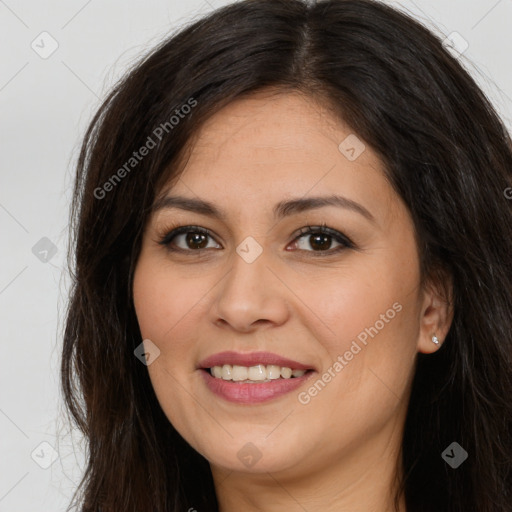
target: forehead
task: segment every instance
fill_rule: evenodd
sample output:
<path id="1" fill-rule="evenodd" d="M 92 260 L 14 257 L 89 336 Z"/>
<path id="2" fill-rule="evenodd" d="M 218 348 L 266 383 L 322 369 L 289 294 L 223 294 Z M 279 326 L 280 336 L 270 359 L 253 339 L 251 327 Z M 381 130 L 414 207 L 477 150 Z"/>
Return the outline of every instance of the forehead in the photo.
<path id="1" fill-rule="evenodd" d="M 305 158 L 318 160 L 320 149 L 336 154 L 340 136 L 351 131 L 339 120 L 335 119 L 327 109 L 312 98 L 298 93 L 259 92 L 243 98 L 235 100 L 210 118 L 199 130 L 194 147 L 194 156 L 196 163 L 202 158 L 215 159 L 221 157 L 225 159 L 235 156 L 238 160 L 256 165 L 272 166 L 272 163 L 280 164 L 284 162 L 297 163 Z"/>
<path id="2" fill-rule="evenodd" d="M 386 214 L 386 210 L 397 198 L 385 177 L 382 163 L 375 153 L 327 108 L 312 98 L 296 93 L 259 92 L 234 101 L 212 116 L 200 129 L 194 138 L 189 159 L 179 179 L 172 187 L 173 193 L 199 197 L 222 205 L 223 209 L 236 208 L 239 214 L 243 211 L 249 216 L 262 209 L 267 211 L 284 198 L 338 194 L 368 204 L 368 209 L 376 211 L 376 216 Z M 346 141 L 355 148 L 352 153 L 346 153 Z"/>

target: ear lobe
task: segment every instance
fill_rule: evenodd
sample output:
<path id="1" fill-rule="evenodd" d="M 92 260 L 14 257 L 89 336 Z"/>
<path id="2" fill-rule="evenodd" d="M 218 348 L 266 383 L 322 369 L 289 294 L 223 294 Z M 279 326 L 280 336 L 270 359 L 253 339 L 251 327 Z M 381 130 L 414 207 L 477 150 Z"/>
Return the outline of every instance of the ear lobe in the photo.
<path id="1" fill-rule="evenodd" d="M 453 286 L 451 276 L 443 275 L 443 279 L 430 280 L 425 287 L 423 294 L 423 302 L 421 307 L 420 328 L 417 348 L 419 353 L 429 354 L 437 351 L 442 345 L 450 329 L 453 319 Z"/>

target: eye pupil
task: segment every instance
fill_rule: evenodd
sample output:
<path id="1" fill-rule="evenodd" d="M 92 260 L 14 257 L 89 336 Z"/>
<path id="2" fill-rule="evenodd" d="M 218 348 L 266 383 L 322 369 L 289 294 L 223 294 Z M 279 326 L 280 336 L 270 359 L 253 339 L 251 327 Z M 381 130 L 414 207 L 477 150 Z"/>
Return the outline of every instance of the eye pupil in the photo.
<path id="1" fill-rule="evenodd" d="M 207 235 L 200 233 L 194 232 L 190 232 L 188 233 L 187 234 L 187 245 L 189 245 L 189 247 L 202 249 L 203 248 L 207 245 Z"/>
<path id="2" fill-rule="evenodd" d="M 324 234 L 314 234 L 316 235 L 311 235 L 310 242 L 311 246 L 315 251 L 318 250 L 322 250 L 329 249 L 330 243 L 330 235 Z M 323 239 L 323 244 L 322 242 Z"/>

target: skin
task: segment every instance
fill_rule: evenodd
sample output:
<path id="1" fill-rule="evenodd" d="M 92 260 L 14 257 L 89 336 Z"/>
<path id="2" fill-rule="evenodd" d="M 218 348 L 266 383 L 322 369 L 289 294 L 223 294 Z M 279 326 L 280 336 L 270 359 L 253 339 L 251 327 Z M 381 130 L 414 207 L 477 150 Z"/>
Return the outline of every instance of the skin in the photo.
<path id="1" fill-rule="evenodd" d="M 225 213 L 225 220 L 175 208 L 157 209 L 148 221 L 132 287 L 142 338 L 151 340 L 161 353 L 147 368 L 162 410 L 181 435 L 210 462 L 221 512 L 260 510 L 380 512 L 392 510 L 394 474 L 400 474 L 399 454 L 416 353 L 431 353 L 439 348 L 431 340 L 434 332 L 443 343 L 452 317 L 435 282 L 420 289 L 419 257 L 410 213 L 385 178 L 381 161 L 369 146 L 352 162 L 337 147 L 352 131 L 317 102 L 298 93 L 271 94 L 268 90 L 237 100 L 213 115 L 197 134 L 190 157 L 180 179 L 161 191 L 161 197 L 171 193 L 210 201 Z M 244 405 L 230 403 L 210 393 L 196 367 L 203 358 L 227 350 L 243 352 L 269 351 L 315 367 L 319 373 L 297 390 L 264 404 Z M 372 326 L 397 302 L 402 307 L 361 349 L 307 404 L 299 403 L 298 394 L 305 391 L 345 353 L 360 333 Z M 332 206 L 303 211 L 275 221 L 272 211 L 275 204 L 287 199 L 338 194 L 357 202 L 372 214 L 373 222 L 354 210 Z M 175 226 L 199 225 L 213 233 L 203 243 L 187 243 L 186 235 L 178 235 L 171 244 L 185 252 L 172 252 L 158 242 Z M 330 236 L 320 241 L 321 251 L 311 235 L 300 235 L 299 228 L 324 224 L 348 237 L 356 246 L 333 252 L 342 245 Z M 262 248 L 261 255 L 249 264 L 235 250 L 250 235 Z M 249 468 L 236 454 L 249 442 L 255 446 L 261 458 Z M 406 510 L 402 499 L 399 511 Z"/>

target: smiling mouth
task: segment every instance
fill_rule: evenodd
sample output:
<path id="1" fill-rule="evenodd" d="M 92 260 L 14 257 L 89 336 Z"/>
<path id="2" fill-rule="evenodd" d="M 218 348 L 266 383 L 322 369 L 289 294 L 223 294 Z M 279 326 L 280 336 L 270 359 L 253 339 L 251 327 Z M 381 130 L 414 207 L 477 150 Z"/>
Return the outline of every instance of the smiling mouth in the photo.
<path id="1" fill-rule="evenodd" d="M 215 366 L 208 368 L 203 368 L 203 370 L 209 373 L 213 378 L 239 383 L 252 383 L 254 384 L 271 382 L 277 380 L 287 380 L 302 377 L 314 370 L 294 369 L 288 367 L 284 367 L 277 365 L 265 365 L 261 364 L 250 366 L 231 365 L 226 364 L 221 366 Z"/>

